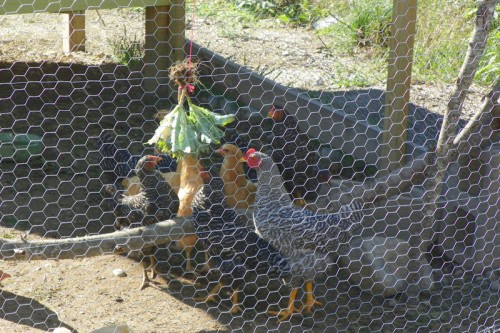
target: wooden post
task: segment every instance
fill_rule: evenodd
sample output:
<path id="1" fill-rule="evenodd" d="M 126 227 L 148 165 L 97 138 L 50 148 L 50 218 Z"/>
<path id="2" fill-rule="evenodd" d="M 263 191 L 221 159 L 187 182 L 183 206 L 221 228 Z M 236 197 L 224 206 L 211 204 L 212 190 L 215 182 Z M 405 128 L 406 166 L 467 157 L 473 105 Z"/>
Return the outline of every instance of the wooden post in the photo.
<path id="1" fill-rule="evenodd" d="M 85 51 L 85 11 L 76 11 L 72 12 L 63 12 L 63 23 L 64 27 L 63 38 L 63 52 Z"/>
<path id="2" fill-rule="evenodd" d="M 411 78 L 413 58 L 414 41 L 416 29 L 417 0 L 393 0 L 393 22 L 391 36 L 389 43 L 390 50 L 388 62 L 388 71 L 385 116 L 382 156 L 380 169 L 390 171 L 401 167 L 404 163 L 405 146 L 408 110 L 408 106 L 410 95 Z"/>
<path id="3" fill-rule="evenodd" d="M 148 92 L 153 92 L 162 97 L 168 98 L 173 90 L 168 86 L 169 80 L 169 68 L 175 62 L 184 59 L 184 51 L 185 13 L 184 0 L 172 0 L 171 5 L 165 6 L 154 6 L 146 7 L 145 38 L 145 53 L 144 60 L 145 64 L 143 69 L 144 81 L 143 87 Z"/>

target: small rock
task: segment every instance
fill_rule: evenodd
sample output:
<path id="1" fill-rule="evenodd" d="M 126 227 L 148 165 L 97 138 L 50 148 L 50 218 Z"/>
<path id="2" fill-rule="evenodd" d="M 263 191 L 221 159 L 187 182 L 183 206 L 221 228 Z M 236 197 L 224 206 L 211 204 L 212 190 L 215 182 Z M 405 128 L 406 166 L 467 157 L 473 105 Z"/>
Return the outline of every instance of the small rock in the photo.
<path id="1" fill-rule="evenodd" d="M 319 30 L 327 28 L 331 26 L 336 23 L 337 23 L 338 20 L 334 17 L 332 16 L 330 16 L 312 23 L 312 27 L 317 30 Z"/>
<path id="2" fill-rule="evenodd" d="M 126 277 L 127 275 L 125 271 L 121 269 L 114 269 L 112 272 L 114 276 L 121 277 Z"/>
<path id="3" fill-rule="evenodd" d="M 90 333 L 127 333 L 131 332 L 129 327 L 126 325 L 120 325 L 116 326 L 109 326 L 100 328 L 96 330 L 91 331 Z"/>
<path id="4" fill-rule="evenodd" d="M 64 327 L 60 327 L 56 328 L 53 332 L 54 333 L 71 333 L 71 330 L 68 329 Z"/>
<path id="5" fill-rule="evenodd" d="M 114 300 L 118 303 L 123 303 L 124 301 L 124 299 L 120 297 L 118 297 Z"/>

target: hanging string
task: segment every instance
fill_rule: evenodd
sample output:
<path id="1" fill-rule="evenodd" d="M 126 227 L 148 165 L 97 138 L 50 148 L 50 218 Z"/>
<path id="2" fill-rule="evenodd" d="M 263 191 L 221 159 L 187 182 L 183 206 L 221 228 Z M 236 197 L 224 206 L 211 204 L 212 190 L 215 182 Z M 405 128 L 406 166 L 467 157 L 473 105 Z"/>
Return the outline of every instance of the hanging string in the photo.
<path id="1" fill-rule="evenodd" d="M 188 59 L 188 63 L 191 67 L 192 61 L 193 46 L 194 32 L 195 12 L 196 8 L 196 0 L 193 0 L 192 10 L 191 27 L 191 33 L 189 51 Z"/>
<path id="2" fill-rule="evenodd" d="M 196 0 L 192 0 L 192 8 L 191 29 L 191 33 L 189 47 L 188 64 L 188 68 L 192 67 L 193 47 L 195 20 Z M 186 86 L 188 94 L 189 93 L 193 93 L 195 89 L 195 88 L 194 84 L 187 83 Z M 189 72 L 188 70 L 188 76 L 191 74 L 190 70 Z"/>

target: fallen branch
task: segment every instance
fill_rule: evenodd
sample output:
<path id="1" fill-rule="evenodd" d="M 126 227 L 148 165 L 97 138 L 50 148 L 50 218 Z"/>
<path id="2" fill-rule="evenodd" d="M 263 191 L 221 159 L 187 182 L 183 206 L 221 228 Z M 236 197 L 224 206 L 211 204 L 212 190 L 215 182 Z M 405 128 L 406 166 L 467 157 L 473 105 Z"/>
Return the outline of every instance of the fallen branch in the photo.
<path id="1" fill-rule="evenodd" d="M 105 254 L 110 254 L 117 253 L 139 250 L 144 248 L 162 245 L 166 244 L 172 241 L 178 240 L 187 233 L 194 232 L 192 224 L 184 218 L 173 218 L 175 219 L 160 222 L 156 224 L 138 228 L 99 235 L 73 238 L 49 240 L 42 240 L 30 242 L 25 240 L 15 242 L 3 240 L 0 240 L 0 259 L 7 260 L 35 260 L 58 259 L 69 259 L 99 256 Z"/>

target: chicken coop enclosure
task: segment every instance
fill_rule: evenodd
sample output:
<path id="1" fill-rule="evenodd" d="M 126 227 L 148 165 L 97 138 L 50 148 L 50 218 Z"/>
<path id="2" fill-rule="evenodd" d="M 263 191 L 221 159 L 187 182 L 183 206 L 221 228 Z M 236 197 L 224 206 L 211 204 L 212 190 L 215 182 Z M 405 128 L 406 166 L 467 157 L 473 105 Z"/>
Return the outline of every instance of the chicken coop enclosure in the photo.
<path id="1" fill-rule="evenodd" d="M 204 1 L 122 0 L 0 1 L 0 324 L 2 332 L 500 332 L 500 245 L 499 214 L 500 178 L 499 108 L 500 82 L 490 40 L 499 37 L 498 0 L 441 2 L 447 16 L 441 22 L 464 16 L 462 24 L 454 26 L 453 34 L 438 38 L 464 41 L 453 57 L 461 57 L 448 68 L 435 57 L 420 68 L 425 53 L 418 44 L 430 45 L 436 37 L 429 32 L 426 19 L 436 4 L 430 1 L 371 1 L 370 23 L 383 16 L 389 21 L 376 27 L 374 35 L 351 19 L 363 17 L 361 1 L 332 1 L 336 11 L 321 1 Z"/>

